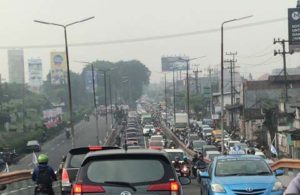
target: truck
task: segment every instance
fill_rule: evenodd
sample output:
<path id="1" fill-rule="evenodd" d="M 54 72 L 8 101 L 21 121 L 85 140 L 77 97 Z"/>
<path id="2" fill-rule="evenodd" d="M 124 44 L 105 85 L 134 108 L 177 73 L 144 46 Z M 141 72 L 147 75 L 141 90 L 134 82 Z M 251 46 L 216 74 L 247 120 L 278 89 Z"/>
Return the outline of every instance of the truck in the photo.
<path id="1" fill-rule="evenodd" d="M 177 129 L 181 131 L 187 128 L 188 118 L 188 117 L 187 113 L 175 113 L 176 119 L 175 125 L 175 129 Z"/>

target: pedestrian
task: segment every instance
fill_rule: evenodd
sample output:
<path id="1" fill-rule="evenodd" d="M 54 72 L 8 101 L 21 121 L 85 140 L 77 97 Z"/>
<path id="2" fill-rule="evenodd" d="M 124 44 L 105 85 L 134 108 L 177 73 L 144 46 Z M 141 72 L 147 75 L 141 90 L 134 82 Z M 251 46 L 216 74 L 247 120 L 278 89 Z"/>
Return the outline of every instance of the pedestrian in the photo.
<path id="1" fill-rule="evenodd" d="M 296 194 L 294 195 L 299 194 L 300 194 L 300 173 L 298 173 L 298 174 L 289 184 L 287 188 L 284 193 L 284 195 L 291 195 Z"/>

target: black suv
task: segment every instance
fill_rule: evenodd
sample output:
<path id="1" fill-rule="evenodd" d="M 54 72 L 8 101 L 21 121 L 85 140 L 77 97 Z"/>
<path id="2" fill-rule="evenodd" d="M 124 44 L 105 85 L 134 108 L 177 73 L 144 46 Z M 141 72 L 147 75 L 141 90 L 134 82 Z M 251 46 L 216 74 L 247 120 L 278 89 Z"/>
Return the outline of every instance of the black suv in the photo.
<path id="1" fill-rule="evenodd" d="M 178 195 L 182 194 L 182 189 L 181 185 L 185 185 L 190 183 L 190 179 L 186 177 L 177 177 L 174 169 L 166 153 L 161 151 L 155 151 L 142 149 L 130 150 L 126 151 L 121 149 L 119 150 L 110 150 L 90 153 L 86 155 L 80 168 L 76 180 L 77 181 L 73 184 L 72 195 L 99 194 L 128 194 L 143 195 L 147 194 L 164 195 Z"/>
<path id="2" fill-rule="evenodd" d="M 99 151 L 113 149 L 120 149 L 117 147 L 113 147 L 93 146 L 88 146 L 90 147 L 85 147 L 75 148 L 70 150 L 65 158 L 63 158 L 63 161 L 61 165 L 61 170 L 59 171 L 61 174 L 61 193 L 62 195 L 66 195 L 71 194 L 72 184 L 75 181 L 77 173 L 86 154 L 90 152 L 94 152 Z"/>

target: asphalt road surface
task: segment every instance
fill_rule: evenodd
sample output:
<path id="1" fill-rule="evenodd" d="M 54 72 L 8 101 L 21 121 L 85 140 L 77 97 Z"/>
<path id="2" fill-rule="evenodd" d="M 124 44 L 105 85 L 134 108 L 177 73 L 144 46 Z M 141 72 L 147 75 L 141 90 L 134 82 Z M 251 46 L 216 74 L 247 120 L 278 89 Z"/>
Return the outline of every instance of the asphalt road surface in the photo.
<path id="1" fill-rule="evenodd" d="M 42 153 L 46 153 L 49 157 L 49 164 L 55 169 L 57 169 L 61 161 L 62 156 L 66 154 L 69 149 L 71 149 L 71 139 L 66 139 L 64 132 L 58 135 L 58 136 L 42 145 Z M 94 117 L 90 117 L 90 122 L 82 121 L 75 126 L 75 143 L 76 147 L 91 145 L 96 144 L 96 125 Z M 28 154 L 23 158 L 15 165 L 9 167 L 10 171 L 26 169 L 30 169 L 34 167 L 32 163 L 32 154 Z M 110 132 L 110 123 L 111 125 L 110 118 L 108 122 L 109 130 L 106 130 L 105 125 L 105 117 L 101 117 L 99 120 L 99 125 L 100 133 L 99 133 L 102 144 L 105 142 L 105 139 Z M 190 195 L 199 195 L 200 191 L 199 184 L 193 179 L 191 184 L 183 187 L 185 194 Z M 147 137 L 141 136 L 140 141 L 140 146 L 147 148 Z M 16 194 L 15 192 L 11 194 Z"/>
<path id="2" fill-rule="evenodd" d="M 49 163 L 56 171 L 60 163 L 63 155 L 66 155 L 68 151 L 72 148 L 71 143 L 71 139 L 67 139 L 63 130 L 58 136 L 47 142 L 41 146 L 42 150 L 40 153 L 45 153 L 49 156 Z M 81 121 L 81 122 L 75 125 L 75 146 L 78 147 L 92 145 L 96 145 L 97 142 L 96 137 L 97 136 L 96 131 L 96 121 L 95 117 L 91 116 L 89 122 L 85 121 Z M 10 171 L 29 169 L 33 168 L 34 166 L 32 162 L 32 152 L 24 157 L 15 165 L 9 167 Z M 105 127 L 105 117 L 99 117 L 98 121 L 99 127 L 99 135 L 102 145 L 105 141 L 105 138 L 109 135 L 111 127 L 111 122 L 109 117 L 108 124 L 108 128 Z M 37 157 L 39 153 L 36 153 Z"/>

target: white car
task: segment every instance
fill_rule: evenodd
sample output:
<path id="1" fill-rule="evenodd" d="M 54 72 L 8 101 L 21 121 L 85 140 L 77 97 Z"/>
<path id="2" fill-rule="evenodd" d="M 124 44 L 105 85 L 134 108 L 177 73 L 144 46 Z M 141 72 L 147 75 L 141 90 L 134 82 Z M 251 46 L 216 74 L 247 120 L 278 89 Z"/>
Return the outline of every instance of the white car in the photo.
<path id="1" fill-rule="evenodd" d="M 171 162 L 174 162 L 176 157 L 179 157 L 181 164 L 183 161 L 183 159 L 185 155 L 184 151 L 181 149 L 164 149 L 164 150 L 168 155 L 169 158 Z"/>
<path id="2" fill-rule="evenodd" d="M 145 125 L 143 129 L 143 134 L 146 135 L 150 133 L 150 130 L 152 134 L 153 133 L 155 132 L 155 129 L 153 125 Z"/>

